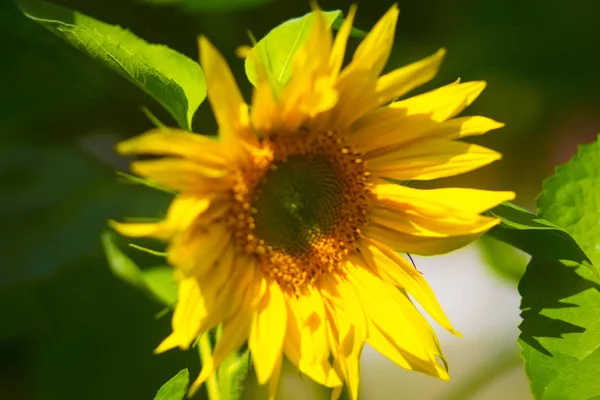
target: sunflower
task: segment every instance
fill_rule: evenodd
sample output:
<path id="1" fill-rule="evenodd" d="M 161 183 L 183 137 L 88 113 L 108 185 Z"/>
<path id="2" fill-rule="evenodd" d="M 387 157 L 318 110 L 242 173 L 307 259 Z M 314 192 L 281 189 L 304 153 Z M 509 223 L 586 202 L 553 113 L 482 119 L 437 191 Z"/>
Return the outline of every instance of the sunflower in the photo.
<path id="1" fill-rule="evenodd" d="M 425 59 L 381 75 L 390 53 L 399 10 L 394 5 L 363 39 L 345 69 L 341 67 L 356 8 L 352 7 L 334 39 L 322 13 L 316 10 L 310 35 L 293 58 L 292 77 L 281 86 L 272 79 L 261 54 L 247 53 L 256 66 L 258 82 L 248 107 L 225 60 L 204 36 L 199 39 L 200 58 L 208 86 L 208 94 L 219 128 L 219 139 L 174 129 L 156 129 L 118 144 L 117 151 L 124 155 L 151 155 L 155 157 L 132 162 L 131 169 L 137 174 L 177 192 L 163 221 L 152 223 L 112 223 L 117 232 L 130 237 L 150 237 L 167 242 L 167 260 L 174 268 L 179 284 L 179 299 L 172 318 L 172 333 L 156 348 L 159 353 L 176 347 L 187 349 L 204 333 L 219 325 L 223 329 L 212 353 L 190 390 L 193 394 L 231 353 L 247 343 L 259 385 L 268 384 L 273 397 L 277 387 L 283 356 L 317 383 L 333 388 L 334 398 L 346 384 L 352 400 L 358 397 L 360 355 L 366 342 L 400 366 L 446 380 L 450 376 L 433 328 L 413 304 L 412 298 L 442 327 L 457 335 L 422 274 L 398 252 L 426 255 L 443 254 L 468 244 L 500 221 L 479 214 L 514 197 L 514 193 L 458 188 L 418 190 L 400 182 L 442 178 L 470 171 L 499 159 L 500 154 L 479 146 L 454 140 L 502 127 L 502 123 L 480 116 L 454 118 L 482 92 L 485 82 L 454 83 L 404 100 L 395 100 L 434 77 L 445 53 L 443 49 Z"/>

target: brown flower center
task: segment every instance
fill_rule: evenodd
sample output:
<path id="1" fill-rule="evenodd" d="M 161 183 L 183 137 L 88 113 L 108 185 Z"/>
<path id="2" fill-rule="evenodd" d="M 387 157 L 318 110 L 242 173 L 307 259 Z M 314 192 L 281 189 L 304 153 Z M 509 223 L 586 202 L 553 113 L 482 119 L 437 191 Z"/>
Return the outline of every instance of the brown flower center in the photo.
<path id="1" fill-rule="evenodd" d="M 262 142 L 262 148 L 257 150 L 250 167 L 239 173 L 234 193 L 235 238 L 247 253 L 256 255 L 264 272 L 276 279 L 283 288 L 299 292 L 305 284 L 315 282 L 321 275 L 339 270 L 344 257 L 355 248 L 355 243 L 365 222 L 371 190 L 371 184 L 361 159 L 342 145 L 342 141 L 332 132 L 324 134 L 299 134 L 294 136 L 272 137 Z"/>

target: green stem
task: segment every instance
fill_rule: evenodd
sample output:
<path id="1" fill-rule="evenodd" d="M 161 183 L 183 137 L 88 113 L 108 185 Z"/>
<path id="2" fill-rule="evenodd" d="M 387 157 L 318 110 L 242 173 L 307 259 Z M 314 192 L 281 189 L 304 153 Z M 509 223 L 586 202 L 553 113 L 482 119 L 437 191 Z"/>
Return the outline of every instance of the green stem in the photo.
<path id="1" fill-rule="evenodd" d="M 210 336 L 209 332 L 205 332 L 199 339 L 198 348 L 201 360 L 203 365 L 208 362 L 208 361 L 212 355 L 212 350 L 210 340 Z M 211 377 L 207 379 L 206 386 L 209 400 L 221 400 L 221 398 L 218 381 L 217 380 L 217 374 L 213 373 Z"/>
<path id="2" fill-rule="evenodd" d="M 492 358 L 492 361 L 477 369 L 477 371 L 461 382 L 451 390 L 446 393 L 442 398 L 444 400 L 462 400 L 472 398 L 475 394 L 495 380 L 515 367 L 522 365 L 522 360 L 517 352 L 511 349 L 502 352 L 497 356 Z"/>

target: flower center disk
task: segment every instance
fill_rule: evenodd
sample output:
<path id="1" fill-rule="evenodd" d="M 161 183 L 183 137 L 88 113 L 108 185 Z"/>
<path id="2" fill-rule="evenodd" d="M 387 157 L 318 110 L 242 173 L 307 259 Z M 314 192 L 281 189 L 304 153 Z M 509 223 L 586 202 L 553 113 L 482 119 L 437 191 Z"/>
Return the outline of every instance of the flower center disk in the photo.
<path id="1" fill-rule="evenodd" d="M 252 207 L 258 211 L 255 217 L 255 231 L 257 236 L 274 249 L 295 256 L 306 254 L 314 245 L 333 231 L 338 221 L 343 200 L 343 186 L 329 162 L 322 156 L 307 158 L 303 156 L 291 156 L 284 162 L 277 164 L 264 176 L 255 192 Z"/>
<path id="2" fill-rule="evenodd" d="M 356 241 L 360 235 L 360 230 L 366 222 L 367 210 L 371 202 L 371 184 L 360 157 L 342 145 L 342 141 L 332 132 L 321 134 L 312 134 L 266 139 L 255 153 L 252 166 L 240 174 L 233 193 L 235 201 L 232 211 L 235 222 L 235 239 L 247 254 L 254 254 L 263 272 L 275 279 L 283 288 L 299 294 L 306 284 L 314 282 L 324 274 L 339 272 L 344 259 L 349 252 L 356 249 Z"/>

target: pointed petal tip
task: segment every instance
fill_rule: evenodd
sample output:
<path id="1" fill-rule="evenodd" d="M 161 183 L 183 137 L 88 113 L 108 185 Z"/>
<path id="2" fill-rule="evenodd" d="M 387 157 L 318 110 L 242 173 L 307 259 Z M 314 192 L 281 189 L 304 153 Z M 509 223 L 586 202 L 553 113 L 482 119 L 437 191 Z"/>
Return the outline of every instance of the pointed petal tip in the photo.
<path id="1" fill-rule="evenodd" d="M 487 82 L 485 81 L 472 81 L 470 82 L 465 82 L 465 85 L 470 83 L 472 86 L 476 88 L 474 91 L 478 91 L 478 93 L 476 97 L 487 87 Z"/>
<path id="2" fill-rule="evenodd" d="M 160 236 L 163 226 L 160 222 L 152 223 L 154 222 L 138 223 L 123 223 L 113 220 L 109 220 L 107 225 L 119 234 L 123 236 L 132 237 L 153 237 L 158 234 Z"/>
<path id="3" fill-rule="evenodd" d="M 490 120 L 489 130 L 493 130 L 502 128 L 506 126 L 507 125 L 503 122 L 496 121 L 494 120 Z"/>
<path id="4" fill-rule="evenodd" d="M 129 145 L 129 140 L 123 140 L 125 141 L 121 141 L 115 144 L 114 148 L 116 153 L 120 154 L 121 155 L 126 155 L 129 153 L 128 150 L 130 146 Z"/>
<path id="5" fill-rule="evenodd" d="M 512 191 L 504 191 L 500 193 L 502 193 L 505 195 L 504 200 L 501 201 L 511 201 L 515 199 L 516 197 L 516 193 Z"/>
<path id="6" fill-rule="evenodd" d="M 400 10 L 398 4 L 399 3 L 394 3 L 379 20 L 376 24 L 377 27 L 380 24 L 390 25 L 395 27 L 396 25 Z"/>
<path id="7" fill-rule="evenodd" d="M 317 1 L 315 0 L 311 0 L 310 3 L 310 7 L 312 12 L 322 11 L 322 10 L 319 6 Z"/>
<path id="8" fill-rule="evenodd" d="M 202 34 L 200 35 L 198 35 L 197 40 L 199 46 L 203 46 L 207 43 L 209 42 L 206 36 Z"/>
<path id="9" fill-rule="evenodd" d="M 107 221 L 107 225 L 114 230 L 118 232 L 118 227 L 120 224 L 120 223 L 114 220 L 111 219 Z"/>
<path id="10" fill-rule="evenodd" d="M 399 3 L 394 3 L 390 8 L 384 15 L 381 20 L 388 20 L 390 24 L 394 26 L 394 28 L 397 24 L 397 22 L 400 11 L 398 4 Z"/>
<path id="11" fill-rule="evenodd" d="M 247 45 L 241 45 L 243 46 L 238 46 L 235 50 L 235 56 L 241 59 L 244 59 L 248 58 L 251 53 L 252 47 Z"/>
<path id="12" fill-rule="evenodd" d="M 207 380 L 215 373 L 214 366 L 210 361 L 201 367 L 202 369 L 199 375 L 189 388 L 187 396 L 188 399 L 192 398 L 198 391 Z M 207 366 L 210 369 L 206 369 Z"/>
<path id="13" fill-rule="evenodd" d="M 206 63 L 208 58 L 216 52 L 217 52 L 216 48 L 215 48 L 207 37 L 203 35 L 199 35 L 197 40 L 198 44 L 200 63 Z"/>
<path id="14" fill-rule="evenodd" d="M 194 381 L 196 382 L 193 382 L 188 391 L 186 398 L 189 399 L 193 398 L 201 387 L 203 383 L 204 382 L 198 382 L 198 380 Z"/>
<path id="15" fill-rule="evenodd" d="M 459 338 L 463 338 L 463 334 L 451 327 L 448 330 L 449 332 L 455 336 Z"/>
<path id="16" fill-rule="evenodd" d="M 160 354 L 172 349 L 176 347 L 178 347 L 179 344 L 176 335 L 172 332 L 168 337 L 163 340 L 153 351 L 154 354 Z"/>

